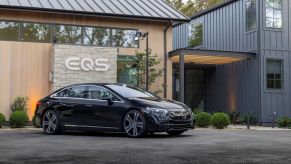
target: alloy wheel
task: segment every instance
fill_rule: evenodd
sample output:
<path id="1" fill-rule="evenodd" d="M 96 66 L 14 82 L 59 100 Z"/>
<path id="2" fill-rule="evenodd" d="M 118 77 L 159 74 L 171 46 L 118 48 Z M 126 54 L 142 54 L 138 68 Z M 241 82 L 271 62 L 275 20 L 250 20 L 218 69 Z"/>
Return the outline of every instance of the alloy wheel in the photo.
<path id="1" fill-rule="evenodd" d="M 145 124 L 145 120 L 143 116 L 140 112 L 136 111 L 131 111 L 127 113 L 124 120 L 124 129 L 128 136 L 133 137 L 140 137 L 144 135 L 146 126 Z"/>
<path id="2" fill-rule="evenodd" d="M 53 111 L 48 111 L 44 114 L 42 124 L 44 132 L 47 134 L 55 134 L 57 132 L 58 126 L 58 118 L 57 114 Z"/>

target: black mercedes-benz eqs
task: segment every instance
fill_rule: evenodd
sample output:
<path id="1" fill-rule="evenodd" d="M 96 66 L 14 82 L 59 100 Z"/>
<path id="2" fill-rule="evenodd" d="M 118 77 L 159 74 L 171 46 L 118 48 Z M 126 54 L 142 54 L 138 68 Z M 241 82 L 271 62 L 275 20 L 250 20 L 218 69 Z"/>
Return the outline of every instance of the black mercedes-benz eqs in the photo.
<path id="1" fill-rule="evenodd" d="M 72 85 L 61 89 L 44 98 L 37 103 L 36 112 L 35 111 L 37 125 L 43 127 L 44 133 L 47 134 L 56 134 L 65 130 L 97 131 L 110 132 L 124 132 L 130 137 L 141 137 L 148 133 L 161 132 L 166 132 L 170 135 L 179 135 L 188 130 L 194 128 L 193 121 L 194 117 L 192 111 L 185 105 L 181 103 L 160 98 L 150 93 L 131 86 L 116 84 L 80 84 L 76 85 Z"/>

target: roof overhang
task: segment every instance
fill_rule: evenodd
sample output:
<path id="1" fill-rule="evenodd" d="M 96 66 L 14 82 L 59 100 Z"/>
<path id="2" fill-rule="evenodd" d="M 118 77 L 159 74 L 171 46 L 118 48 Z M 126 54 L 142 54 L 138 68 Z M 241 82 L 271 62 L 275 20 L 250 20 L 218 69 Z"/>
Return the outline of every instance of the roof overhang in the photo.
<path id="1" fill-rule="evenodd" d="M 190 49 L 180 49 L 172 51 L 169 53 L 169 57 L 173 63 L 180 63 L 180 55 L 183 54 L 184 56 L 184 63 L 189 63 L 203 65 L 220 65 L 227 64 L 240 61 L 242 60 L 255 58 L 255 53 L 236 52 L 228 51 L 214 51 L 210 50 Z"/>
<path id="2" fill-rule="evenodd" d="M 3 9 L 15 10 L 30 11 L 39 12 L 68 14 L 101 17 L 114 18 L 146 20 L 162 21 L 185 22 L 189 22 L 190 18 L 168 4 L 164 1 L 158 0 L 125 0 L 127 1 L 121 0 L 66 0 L 68 1 L 62 0 L 0 0 L 0 8 Z"/>
<path id="3" fill-rule="evenodd" d="M 12 10 L 25 11 L 37 12 L 46 13 L 51 13 L 68 15 L 85 16 L 91 17 L 110 18 L 120 19 L 137 20 L 151 21 L 168 22 L 170 21 L 177 22 L 176 24 L 186 23 L 192 21 L 189 19 L 180 19 L 176 18 L 170 19 L 172 18 L 167 18 L 148 16 L 139 16 L 120 14 L 116 14 L 98 13 L 85 12 L 73 11 L 56 10 L 48 9 L 30 8 L 17 7 L 3 6 L 0 5 L 0 9 Z"/>

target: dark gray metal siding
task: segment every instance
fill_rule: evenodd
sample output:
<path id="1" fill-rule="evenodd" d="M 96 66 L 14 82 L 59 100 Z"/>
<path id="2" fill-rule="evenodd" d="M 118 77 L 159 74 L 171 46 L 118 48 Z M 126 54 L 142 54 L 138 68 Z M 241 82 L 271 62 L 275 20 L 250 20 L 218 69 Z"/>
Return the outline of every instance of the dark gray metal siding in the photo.
<path id="1" fill-rule="evenodd" d="M 209 112 L 218 111 L 223 111 L 227 112 L 236 110 L 246 115 L 249 112 L 260 115 L 259 111 L 259 91 L 260 93 L 259 84 L 259 78 L 258 74 L 259 70 L 258 64 L 258 60 L 254 59 L 249 59 L 243 61 L 224 65 L 216 66 L 216 69 L 206 71 L 205 109 Z M 240 0 L 196 18 L 192 22 L 200 18 L 203 22 L 204 30 L 203 46 L 198 49 L 245 52 L 257 52 L 257 31 L 245 32 L 245 0 Z M 188 41 L 189 23 L 175 27 L 173 34 L 173 45 L 174 49 L 178 49 L 188 47 Z"/>
<path id="2" fill-rule="evenodd" d="M 258 73 L 257 60 L 253 59 L 249 59 L 243 61 L 225 65 L 218 66 L 213 70 L 209 70 L 206 72 L 205 103 L 205 110 L 209 112 L 219 111 L 228 112 L 233 111 L 237 111 L 242 114 L 246 114 L 250 112 L 259 115 L 259 98 L 258 94 L 259 92 L 258 81 L 259 79 L 256 73 Z"/>
<path id="3" fill-rule="evenodd" d="M 277 111 L 278 117 L 285 116 L 291 116 L 291 65 L 291 30 L 290 26 L 291 22 L 291 14 L 289 10 L 291 7 L 291 1 L 287 0 L 283 0 L 283 29 L 269 29 L 265 27 L 265 7 L 264 0 L 256 0 L 262 5 L 259 11 L 260 17 L 260 23 L 261 39 L 256 31 L 245 33 L 245 0 L 240 0 L 224 7 L 201 16 L 200 18 L 204 21 L 204 43 L 202 49 L 231 51 L 252 52 L 257 52 L 257 43 L 259 38 L 260 46 L 260 54 L 257 54 L 256 60 L 240 62 L 216 67 L 212 72 L 208 72 L 208 90 L 206 90 L 206 107 L 208 111 L 219 110 L 223 111 L 228 110 L 232 110 L 230 105 L 233 97 L 235 97 L 238 111 L 245 113 L 249 111 L 260 112 L 259 117 L 261 117 L 263 122 L 271 122 L 270 115 Z M 266 90 L 266 58 L 284 59 L 284 91 L 270 91 Z M 188 28 L 189 24 L 185 24 L 174 28 L 174 49 L 187 47 Z M 235 90 L 236 94 L 231 93 Z"/>
<path id="4" fill-rule="evenodd" d="M 290 26 L 291 20 L 291 14 L 289 10 L 291 7 L 291 1 L 287 0 L 283 0 L 283 28 L 280 30 L 273 29 L 269 29 L 265 28 L 265 15 L 264 4 L 261 11 L 263 17 L 262 21 L 261 50 L 262 48 L 261 56 L 261 60 L 262 64 L 261 67 L 262 71 L 261 80 L 261 85 L 262 83 L 261 89 L 262 97 L 261 95 L 262 112 L 263 120 L 271 122 L 270 114 L 273 114 L 273 112 L 277 112 L 279 117 L 282 116 L 291 116 L 291 88 L 290 84 L 291 78 L 291 56 L 290 58 L 291 52 L 291 30 Z M 267 58 L 273 58 L 284 59 L 284 91 L 280 92 L 270 92 L 266 90 L 266 74 L 265 67 L 266 63 L 265 62 Z"/>
<path id="5" fill-rule="evenodd" d="M 254 52 L 257 48 L 257 31 L 245 32 L 245 14 L 244 10 L 245 8 L 245 4 L 243 0 L 241 0 L 232 3 L 226 6 L 219 9 L 206 14 L 193 20 L 189 23 L 183 24 L 178 26 L 174 28 L 173 37 L 173 45 L 174 49 L 178 49 L 188 47 L 188 38 L 189 28 L 190 24 L 198 19 L 202 20 L 204 27 L 203 47 L 198 47 L 202 49 L 213 50 L 231 51 L 248 52 Z"/>

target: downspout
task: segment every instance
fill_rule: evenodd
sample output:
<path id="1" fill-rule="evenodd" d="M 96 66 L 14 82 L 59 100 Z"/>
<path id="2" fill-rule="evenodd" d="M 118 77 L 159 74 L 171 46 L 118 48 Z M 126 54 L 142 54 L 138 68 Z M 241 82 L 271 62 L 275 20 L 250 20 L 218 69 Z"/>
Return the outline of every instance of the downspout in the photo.
<path id="1" fill-rule="evenodd" d="M 261 126 L 262 124 L 262 94 L 263 88 L 262 74 L 263 69 L 262 68 L 262 61 L 261 41 L 261 37 L 262 23 L 264 22 L 261 22 L 261 13 L 263 9 L 263 7 L 261 11 L 261 0 L 258 0 L 258 21 L 257 40 L 257 58 L 258 62 L 259 84 L 259 105 L 259 121 Z"/>
<path id="2" fill-rule="evenodd" d="M 164 98 L 167 98 L 167 65 L 168 59 L 167 44 L 167 33 L 168 29 L 172 26 L 172 19 L 164 30 Z"/>

